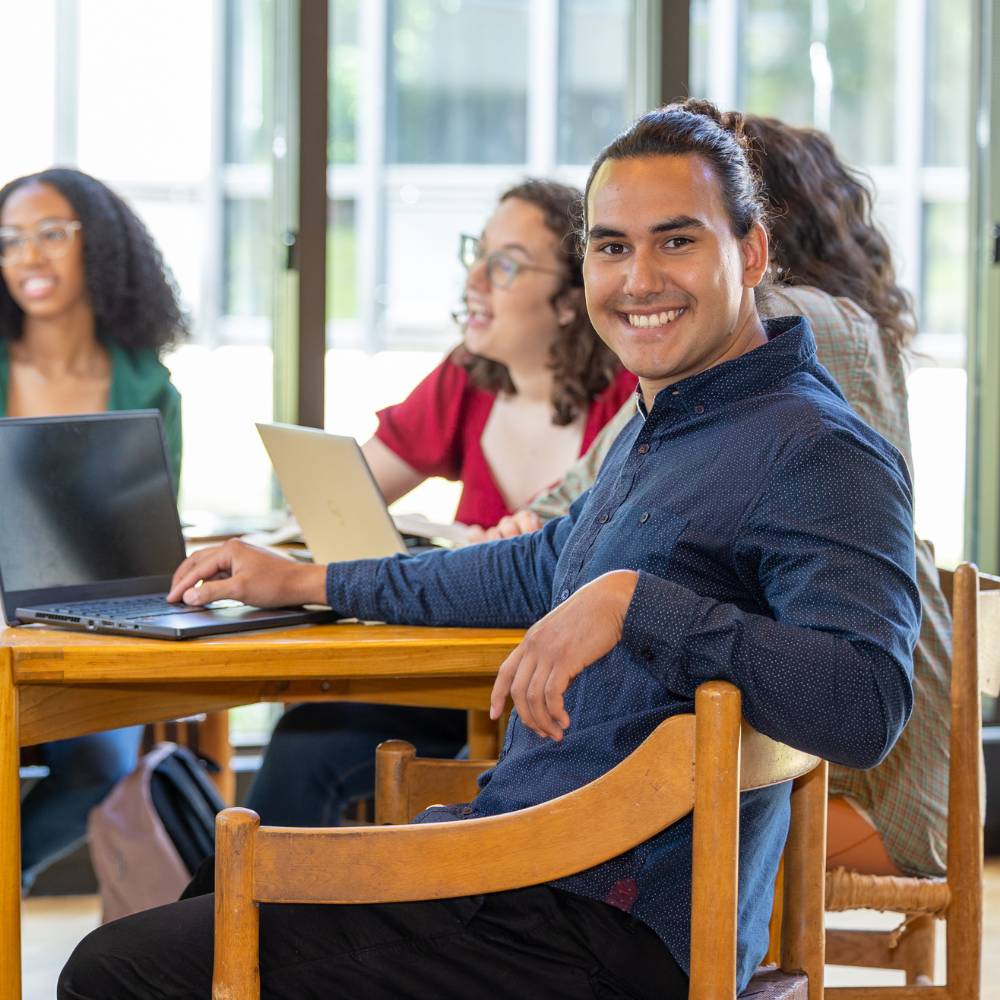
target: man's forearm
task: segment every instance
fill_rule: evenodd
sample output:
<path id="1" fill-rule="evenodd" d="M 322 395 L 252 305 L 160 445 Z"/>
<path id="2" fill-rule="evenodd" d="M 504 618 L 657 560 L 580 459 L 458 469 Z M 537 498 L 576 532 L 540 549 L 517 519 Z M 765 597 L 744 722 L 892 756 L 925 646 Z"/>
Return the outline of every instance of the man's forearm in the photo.
<path id="1" fill-rule="evenodd" d="M 414 557 L 397 557 L 330 564 L 326 578 L 326 603 L 345 616 L 390 622 L 447 626 L 528 627 L 548 611 L 551 600 L 552 577 L 560 546 L 571 528 L 565 519 L 530 535 Z"/>

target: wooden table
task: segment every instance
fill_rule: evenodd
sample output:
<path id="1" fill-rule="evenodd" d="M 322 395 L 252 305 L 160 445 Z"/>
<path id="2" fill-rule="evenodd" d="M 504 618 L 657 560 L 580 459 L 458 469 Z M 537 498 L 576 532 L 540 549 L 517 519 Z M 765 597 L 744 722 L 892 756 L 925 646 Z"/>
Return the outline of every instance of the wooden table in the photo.
<path id="1" fill-rule="evenodd" d="M 127 725 L 157 721 L 263 701 L 353 700 L 469 709 L 472 756 L 497 756 L 498 727 L 487 718 L 488 697 L 498 665 L 520 640 L 519 630 L 439 629 L 353 623 L 271 630 L 179 642 L 93 635 L 31 626 L 0 629 L 0 1000 L 21 1000 L 20 925 L 19 747 Z"/>

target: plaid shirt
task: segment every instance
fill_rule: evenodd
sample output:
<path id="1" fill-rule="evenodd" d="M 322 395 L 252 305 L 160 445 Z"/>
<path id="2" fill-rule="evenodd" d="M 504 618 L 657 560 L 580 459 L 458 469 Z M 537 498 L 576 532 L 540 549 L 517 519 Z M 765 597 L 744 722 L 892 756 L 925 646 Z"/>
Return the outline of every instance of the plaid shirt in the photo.
<path id="1" fill-rule="evenodd" d="M 916 875 L 942 876 L 946 862 L 947 806 L 949 752 L 951 621 L 948 605 L 940 589 L 930 546 L 917 540 L 917 581 L 922 603 L 922 624 L 914 655 L 914 707 L 911 719 L 893 750 L 881 764 L 866 772 L 835 765 L 830 767 L 830 794 L 851 797 L 870 814 L 892 859 L 903 872 Z M 832 297 L 811 287 L 769 288 L 760 312 L 769 316 L 803 315 L 811 322 L 820 362 L 830 371 L 856 413 L 902 453 L 912 474 L 904 360 L 898 350 L 884 340 L 875 321 L 850 300 Z M 570 468 L 558 486 L 533 502 L 530 508 L 545 520 L 565 515 L 571 503 L 591 485 L 615 438 L 635 413 L 635 401 L 630 399 L 579 461 Z"/>

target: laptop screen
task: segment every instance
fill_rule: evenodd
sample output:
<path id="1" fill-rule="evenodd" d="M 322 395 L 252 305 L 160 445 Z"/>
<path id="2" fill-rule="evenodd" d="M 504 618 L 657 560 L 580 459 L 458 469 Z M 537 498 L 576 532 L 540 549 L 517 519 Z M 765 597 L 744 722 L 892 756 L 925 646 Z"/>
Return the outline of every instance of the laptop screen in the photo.
<path id="1" fill-rule="evenodd" d="M 184 557 L 184 549 L 158 413 L 154 410 L 84 416 L 0 421 L 0 571 L 5 592 L 36 591 L 144 577 L 169 576 Z"/>

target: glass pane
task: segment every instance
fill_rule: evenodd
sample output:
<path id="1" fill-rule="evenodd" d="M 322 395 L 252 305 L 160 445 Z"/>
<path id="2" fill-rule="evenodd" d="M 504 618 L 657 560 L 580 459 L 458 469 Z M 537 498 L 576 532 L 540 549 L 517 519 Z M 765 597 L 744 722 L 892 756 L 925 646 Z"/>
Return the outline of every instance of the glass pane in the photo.
<path id="1" fill-rule="evenodd" d="M 182 397 L 184 426 L 183 463 L 180 486 L 180 506 L 188 521 L 201 522 L 204 511 L 221 515 L 258 515 L 272 509 L 272 469 L 253 424 L 272 420 L 272 352 L 270 346 L 227 345 L 213 348 L 203 344 L 185 343 L 164 360 Z"/>
<path id="2" fill-rule="evenodd" d="M 464 285 L 464 272 L 457 259 L 458 236 L 464 232 L 479 233 L 494 207 L 496 192 L 457 175 L 419 186 L 407 184 L 387 192 L 385 249 L 386 255 L 386 330 L 388 346 L 401 349 L 448 349 L 458 341 L 460 333 L 449 312 L 460 303 Z"/>
<path id="3" fill-rule="evenodd" d="M 690 92 L 692 96 L 704 97 L 710 94 L 709 81 L 709 44 L 712 27 L 708 0 L 691 0 L 689 17 L 690 21 L 689 57 L 690 61 Z"/>
<path id="4" fill-rule="evenodd" d="M 528 5 L 527 0 L 392 0 L 389 6 L 389 27 L 387 107 L 387 160 L 398 163 L 524 163 L 527 158 Z"/>
<path id="5" fill-rule="evenodd" d="M 329 111 L 328 159 L 332 163 L 354 163 L 357 159 L 357 122 L 361 59 L 358 0 L 330 0 Z"/>
<path id="6" fill-rule="evenodd" d="M 131 0 L 83 0 L 79 4 L 78 166 L 108 182 L 141 180 L 146 185 L 203 184 L 211 168 L 213 65 L 213 6 L 200 0 L 158 0 L 138 4 Z"/>
<path id="7" fill-rule="evenodd" d="M 829 3 L 829 21 L 825 39 L 825 52 L 829 63 L 831 91 L 829 113 L 816 116 L 815 124 L 831 133 L 841 153 L 848 161 L 870 165 L 892 163 L 894 158 L 895 84 L 896 63 L 895 0 L 854 0 L 848 3 Z M 817 83 L 817 110 L 824 111 L 821 83 L 824 79 L 823 51 L 815 41 L 813 52 L 814 78 Z"/>
<path id="8" fill-rule="evenodd" d="M 895 55 L 895 0 L 859 0 L 829 4 L 812 0 L 745 0 L 740 87 L 741 105 L 750 112 L 777 117 L 792 124 L 811 125 L 831 133 L 845 159 L 857 163 L 874 164 L 889 163 L 893 160 Z"/>
<path id="9" fill-rule="evenodd" d="M 740 61 L 739 106 L 755 114 L 778 117 L 791 124 L 803 125 L 812 124 L 813 87 L 809 61 L 809 50 L 811 39 L 811 15 L 808 0 L 746 0 L 743 16 L 742 48 Z"/>
<path id="10" fill-rule="evenodd" d="M 0 143 L 0 186 L 19 176 L 43 169 L 53 163 L 56 157 L 54 122 L 58 121 L 56 115 L 56 14 L 54 0 L 36 0 L 32 4 L 4 3 L 0 15 L 3 34 L 7 40 L 0 63 L 0 93 L 6 96 L 3 106 L 4 141 Z M 13 95 L 25 95 L 30 80 L 30 99 L 13 99 Z"/>
<path id="11" fill-rule="evenodd" d="M 632 119 L 631 78 L 632 27 L 633 5 L 631 0 L 562 0 L 560 7 L 558 128 L 558 162 L 590 164 L 593 157 Z"/>
<path id="12" fill-rule="evenodd" d="M 971 3 L 967 0 L 928 0 L 926 117 L 925 158 L 928 164 L 938 166 L 963 166 L 968 163 L 969 85 L 969 62 L 972 49 L 971 26 Z"/>
<path id="13" fill-rule="evenodd" d="M 967 249 L 968 243 L 967 208 L 964 202 L 925 204 L 923 216 L 923 269 L 921 285 L 921 329 L 923 333 L 965 335 L 967 295 Z"/>
<path id="14" fill-rule="evenodd" d="M 274 74 L 273 51 L 268 28 L 273 23 L 272 0 L 226 0 L 225 77 L 225 158 L 228 163 L 250 163 L 269 164 L 271 155 L 270 121 Z"/>
<path id="15" fill-rule="evenodd" d="M 327 245 L 327 320 L 352 319 L 357 316 L 357 278 L 355 204 L 354 200 L 330 200 L 329 205 Z"/>
<path id="16" fill-rule="evenodd" d="M 270 317 L 272 300 L 272 269 L 273 265 L 270 205 L 266 200 L 229 199 L 224 204 L 223 312 L 228 315 Z"/>

